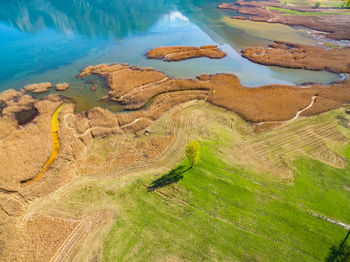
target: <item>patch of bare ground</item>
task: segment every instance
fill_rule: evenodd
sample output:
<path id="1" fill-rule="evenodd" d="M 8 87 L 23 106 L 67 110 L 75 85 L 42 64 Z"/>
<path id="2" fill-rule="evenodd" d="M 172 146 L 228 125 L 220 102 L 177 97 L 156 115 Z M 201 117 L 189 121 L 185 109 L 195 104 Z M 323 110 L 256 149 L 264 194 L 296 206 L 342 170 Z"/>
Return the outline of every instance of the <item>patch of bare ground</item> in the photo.
<path id="1" fill-rule="evenodd" d="M 253 62 L 266 65 L 293 68 L 315 70 L 325 70 L 337 73 L 350 73 L 350 48 L 334 48 L 328 49 L 316 46 L 311 46 L 280 41 L 276 41 L 265 48 L 260 47 L 252 48 L 247 48 L 242 51 L 242 56 Z"/>
<path id="2" fill-rule="evenodd" d="M 278 2 L 280 1 L 251 1 L 239 0 L 234 3 L 222 3 L 217 8 L 234 10 L 241 14 L 245 15 L 247 16 L 234 16 L 233 19 L 247 19 L 253 21 L 260 22 L 279 23 L 291 26 L 301 26 L 318 31 L 327 32 L 326 37 L 337 40 L 344 40 L 342 39 L 350 40 L 350 16 L 340 13 L 341 10 L 333 8 L 320 8 L 318 9 L 310 7 L 302 7 L 283 5 Z M 308 15 L 295 15 L 288 13 L 282 14 L 275 9 L 269 7 L 291 10 L 299 12 L 315 12 L 315 15 L 312 14 Z M 318 14 L 323 12 L 334 13 L 334 15 L 330 14 L 320 15 Z"/>
<path id="3" fill-rule="evenodd" d="M 150 59 L 161 59 L 165 61 L 177 61 L 201 57 L 205 57 L 213 59 L 219 59 L 225 57 L 226 53 L 222 51 L 215 45 L 209 45 L 205 46 L 197 47 L 177 46 L 159 47 L 148 51 L 146 56 Z"/>

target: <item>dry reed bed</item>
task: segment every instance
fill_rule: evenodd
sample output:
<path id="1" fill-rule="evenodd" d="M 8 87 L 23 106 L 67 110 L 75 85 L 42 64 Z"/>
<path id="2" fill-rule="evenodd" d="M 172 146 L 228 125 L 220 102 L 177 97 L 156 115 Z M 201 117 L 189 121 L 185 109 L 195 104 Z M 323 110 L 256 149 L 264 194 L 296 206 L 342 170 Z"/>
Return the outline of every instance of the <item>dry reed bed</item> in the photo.
<path id="1" fill-rule="evenodd" d="M 160 47 L 152 49 L 147 52 L 147 57 L 150 59 L 161 59 L 165 61 L 177 61 L 201 57 L 205 57 L 213 59 L 219 59 L 225 57 L 226 53 L 222 51 L 215 45 L 208 45 L 199 47 L 185 46 L 176 46 Z"/>
<path id="2" fill-rule="evenodd" d="M 260 47 L 252 48 L 247 48 L 242 51 L 242 56 L 256 63 L 273 66 L 278 66 L 292 68 L 315 70 L 325 70 L 337 73 L 350 73 L 350 48 L 336 48 L 326 49 L 318 46 L 314 46 L 291 43 L 280 41 L 276 41 L 265 48 Z"/>

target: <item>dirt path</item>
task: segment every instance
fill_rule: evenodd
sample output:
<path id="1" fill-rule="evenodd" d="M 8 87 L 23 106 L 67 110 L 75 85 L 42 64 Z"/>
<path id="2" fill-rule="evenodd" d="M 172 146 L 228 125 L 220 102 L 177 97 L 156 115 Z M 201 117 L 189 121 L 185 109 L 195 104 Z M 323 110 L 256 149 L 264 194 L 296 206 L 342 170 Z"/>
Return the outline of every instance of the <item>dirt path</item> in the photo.
<path id="1" fill-rule="evenodd" d="M 260 122 L 256 124 L 258 125 L 268 124 L 279 123 L 287 123 L 298 119 L 300 115 L 301 114 L 305 111 L 311 108 L 314 104 L 316 100 L 317 96 L 316 95 L 311 97 L 311 101 L 309 105 L 302 109 L 298 111 L 294 117 L 288 120 L 280 121 L 270 121 Z"/>
<path id="2" fill-rule="evenodd" d="M 294 118 L 293 118 L 289 120 L 286 121 L 293 121 L 297 119 L 299 119 L 297 118 L 301 115 L 300 114 L 312 107 L 315 102 L 315 101 L 317 97 L 318 96 L 312 96 L 311 101 L 311 102 L 308 106 L 303 109 L 298 111 Z"/>

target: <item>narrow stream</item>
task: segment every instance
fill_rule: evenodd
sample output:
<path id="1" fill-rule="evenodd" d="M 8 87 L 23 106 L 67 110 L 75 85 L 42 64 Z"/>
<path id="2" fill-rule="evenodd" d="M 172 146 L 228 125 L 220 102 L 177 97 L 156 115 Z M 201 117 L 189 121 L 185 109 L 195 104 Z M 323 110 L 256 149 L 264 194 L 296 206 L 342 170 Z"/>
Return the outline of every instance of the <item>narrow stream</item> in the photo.
<path id="1" fill-rule="evenodd" d="M 30 183 L 40 179 L 44 172 L 52 165 L 56 158 L 59 152 L 60 146 L 60 141 L 58 136 L 59 122 L 59 114 L 65 105 L 64 103 L 58 107 L 52 115 L 51 120 L 52 141 L 53 147 L 52 152 L 49 158 L 40 171 L 36 176 L 27 180 L 21 181 L 22 185 Z"/>

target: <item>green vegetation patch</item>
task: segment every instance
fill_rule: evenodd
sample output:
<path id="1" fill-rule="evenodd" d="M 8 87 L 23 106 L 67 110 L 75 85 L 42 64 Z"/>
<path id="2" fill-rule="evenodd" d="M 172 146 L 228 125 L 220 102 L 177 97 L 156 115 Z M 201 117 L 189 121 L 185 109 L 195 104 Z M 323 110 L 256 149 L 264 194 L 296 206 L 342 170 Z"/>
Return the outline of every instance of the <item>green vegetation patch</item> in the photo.
<path id="1" fill-rule="evenodd" d="M 182 174 L 182 178 L 175 182 L 149 192 L 146 187 L 161 175 L 139 180 L 115 196 L 115 200 L 121 205 L 121 212 L 105 241 L 103 255 L 104 261 L 154 261 L 158 259 L 170 258 L 188 261 L 304 261 L 322 261 L 327 255 L 331 246 L 338 243 L 346 234 L 345 229 L 307 214 L 309 210 L 350 224 L 350 197 L 346 188 L 350 188 L 350 169 L 337 169 L 307 158 L 300 158 L 295 162 L 296 174 L 295 181 L 289 184 L 247 171 L 238 167 L 229 166 L 217 158 L 211 143 L 201 143 L 201 158 L 198 165 Z M 189 162 L 185 161 L 180 166 L 189 166 Z"/>
<path id="2" fill-rule="evenodd" d="M 252 135 L 250 126 L 236 115 L 215 107 L 196 106 L 186 109 L 183 113 L 201 121 L 191 123 L 191 133 L 194 139 L 200 141 L 200 160 L 191 170 L 189 160 L 184 160 L 167 173 L 97 179 L 84 179 L 66 194 L 49 203 L 55 207 L 68 206 L 71 210 L 79 208 L 79 215 L 98 210 L 107 210 L 114 213 L 114 220 L 110 232 L 95 241 L 103 241 L 102 254 L 103 261 L 324 261 L 333 245 L 338 245 L 344 238 L 347 232 L 344 228 L 311 215 L 318 214 L 350 225 L 350 145 L 348 141 L 350 134 L 346 119 L 350 119 L 350 110 L 342 109 L 332 111 L 321 115 L 302 119 L 258 135 Z M 293 175 L 292 179 L 285 180 L 262 170 L 259 166 L 249 168 L 239 163 L 238 159 L 231 158 L 236 147 L 243 143 L 263 146 L 269 142 L 271 149 L 261 151 L 266 155 L 286 156 Z M 337 168 L 311 158 L 317 150 L 321 151 L 326 148 L 335 153 L 344 160 L 345 168 Z M 304 142 L 300 144 L 299 140 L 314 145 L 309 154 L 286 154 L 297 147 L 305 151 L 307 148 Z M 275 166 L 278 161 L 271 157 L 271 163 Z M 257 153 L 259 148 L 254 147 Z"/>
<path id="3" fill-rule="evenodd" d="M 268 10 L 275 11 L 282 14 L 287 15 L 304 16 L 318 16 L 333 15 L 337 15 L 346 14 L 344 13 L 324 12 L 302 12 L 293 10 L 286 8 L 272 7 L 268 7 L 267 6 Z"/>

